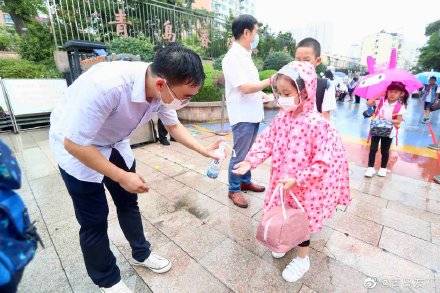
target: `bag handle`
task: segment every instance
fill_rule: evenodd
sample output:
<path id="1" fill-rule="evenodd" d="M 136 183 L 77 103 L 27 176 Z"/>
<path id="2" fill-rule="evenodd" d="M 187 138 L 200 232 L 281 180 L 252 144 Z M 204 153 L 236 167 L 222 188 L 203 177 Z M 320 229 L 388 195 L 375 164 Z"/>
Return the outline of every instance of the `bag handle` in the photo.
<path id="1" fill-rule="evenodd" d="M 280 182 L 275 188 L 270 199 L 267 208 L 264 210 L 266 211 L 270 208 L 277 193 L 277 190 L 280 196 L 281 205 L 284 219 L 287 219 L 287 215 L 285 203 L 284 198 L 284 185 Z M 297 198 L 295 194 L 291 191 L 290 194 L 299 209 L 303 212 L 305 212 L 304 208 Z"/>

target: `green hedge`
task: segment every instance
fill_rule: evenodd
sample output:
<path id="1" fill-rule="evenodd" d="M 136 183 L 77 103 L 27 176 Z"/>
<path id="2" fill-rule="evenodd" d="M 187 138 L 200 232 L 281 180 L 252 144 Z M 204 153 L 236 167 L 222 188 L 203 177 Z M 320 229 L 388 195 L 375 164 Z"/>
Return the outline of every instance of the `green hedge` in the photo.
<path id="1" fill-rule="evenodd" d="M 0 26 L 0 51 L 15 51 L 18 49 L 20 42 L 20 38 L 18 34 L 16 34 L 14 30 L 9 28 L 5 26 Z"/>
<path id="2" fill-rule="evenodd" d="M 60 78 L 61 75 L 56 68 L 54 64 L 37 63 L 22 59 L 0 59 L 0 78 L 30 78 L 28 79 L 36 78 Z"/>
<path id="3" fill-rule="evenodd" d="M 280 69 L 285 65 L 294 60 L 293 59 L 287 52 L 281 51 L 277 51 L 279 52 L 273 52 L 269 54 L 266 58 L 264 62 L 264 70 L 269 69 L 278 70 Z"/>
<path id="4" fill-rule="evenodd" d="M 144 37 L 118 37 L 107 43 L 107 45 L 111 53 L 120 54 L 126 54 L 139 55 L 142 61 L 152 61 L 154 57 L 154 45 L 150 41 L 150 40 Z"/>
<path id="5" fill-rule="evenodd" d="M 22 58 L 30 61 L 37 62 L 43 61 L 44 62 L 50 62 L 47 60 L 53 60 L 54 45 L 51 32 L 47 24 L 43 24 L 36 22 L 31 23 L 27 24 L 27 31 L 22 37 L 20 44 L 19 52 Z"/>
<path id="6" fill-rule="evenodd" d="M 206 75 L 206 78 L 203 86 L 200 90 L 198 94 L 191 100 L 194 102 L 204 102 L 221 101 L 224 90 L 222 87 L 215 84 L 222 75 L 221 71 L 215 70 L 210 62 L 204 65 L 204 71 Z"/>

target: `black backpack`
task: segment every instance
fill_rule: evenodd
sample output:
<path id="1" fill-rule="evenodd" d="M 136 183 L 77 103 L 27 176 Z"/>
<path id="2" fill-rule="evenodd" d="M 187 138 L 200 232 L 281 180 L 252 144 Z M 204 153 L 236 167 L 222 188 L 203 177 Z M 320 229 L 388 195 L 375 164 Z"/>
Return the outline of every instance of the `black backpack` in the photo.
<path id="1" fill-rule="evenodd" d="M 322 106 L 325 93 L 326 89 L 328 89 L 329 85 L 329 83 L 327 79 L 325 78 L 318 78 L 317 81 L 316 101 L 316 104 L 318 112 L 322 113 Z"/>

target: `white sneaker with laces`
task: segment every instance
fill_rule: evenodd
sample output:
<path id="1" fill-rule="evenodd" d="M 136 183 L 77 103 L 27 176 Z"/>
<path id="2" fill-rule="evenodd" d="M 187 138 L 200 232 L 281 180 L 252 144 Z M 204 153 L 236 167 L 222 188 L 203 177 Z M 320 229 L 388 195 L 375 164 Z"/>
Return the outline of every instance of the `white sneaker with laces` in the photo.
<path id="1" fill-rule="evenodd" d="M 308 256 L 304 258 L 296 257 L 289 263 L 283 271 L 282 274 L 283 279 L 287 281 L 288 282 L 295 282 L 302 278 L 307 271 L 309 270 L 310 266 L 310 260 Z"/>
<path id="2" fill-rule="evenodd" d="M 100 287 L 101 292 L 108 293 L 132 293 L 132 291 L 127 287 L 125 283 L 121 280 L 116 284 L 109 288 Z"/>
<path id="3" fill-rule="evenodd" d="M 385 168 L 380 168 L 380 169 L 377 174 L 378 176 L 382 177 L 386 177 L 387 173 L 387 169 Z"/>
<path id="4" fill-rule="evenodd" d="M 376 173 L 375 169 L 373 167 L 369 167 L 366 169 L 365 176 L 365 177 L 372 178 Z"/>
<path id="5" fill-rule="evenodd" d="M 287 253 L 282 253 L 272 252 L 273 259 L 274 258 L 279 259 L 285 256 L 286 254 Z"/>
<path id="6" fill-rule="evenodd" d="M 150 256 L 144 261 L 143 262 L 139 262 L 135 260 L 133 263 L 135 265 L 143 266 L 147 268 L 156 273 L 165 273 L 169 271 L 171 269 L 172 265 L 170 261 L 163 257 L 151 252 Z"/>

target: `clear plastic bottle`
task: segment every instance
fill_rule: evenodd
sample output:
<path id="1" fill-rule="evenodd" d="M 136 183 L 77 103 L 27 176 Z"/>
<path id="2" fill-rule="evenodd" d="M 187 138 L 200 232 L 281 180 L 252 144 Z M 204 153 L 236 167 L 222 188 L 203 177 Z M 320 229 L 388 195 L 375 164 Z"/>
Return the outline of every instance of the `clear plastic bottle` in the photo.
<path id="1" fill-rule="evenodd" d="M 208 167 L 206 175 L 210 178 L 215 179 L 218 177 L 220 170 L 221 162 L 222 162 L 224 158 L 224 154 L 226 143 L 227 142 L 222 142 L 221 144 L 220 142 L 219 148 L 215 151 L 218 156 L 221 157 L 218 161 L 217 159 L 211 161 Z"/>

